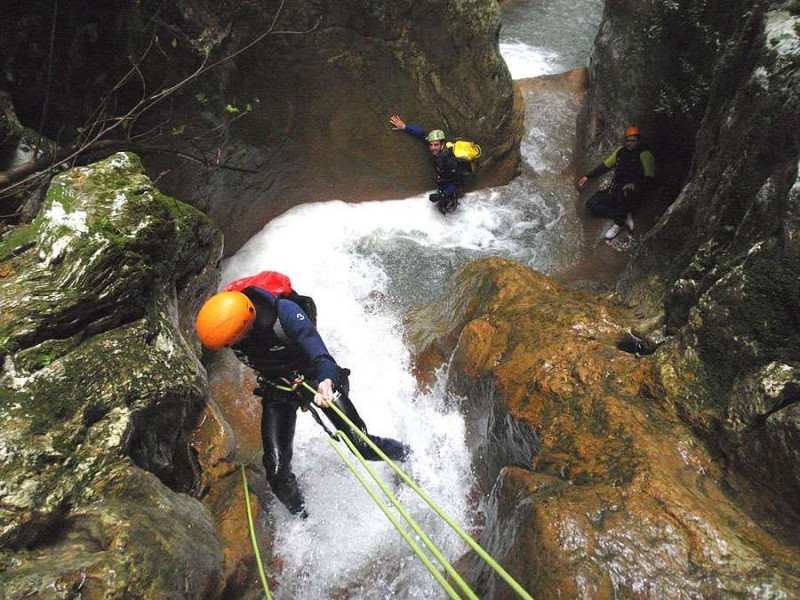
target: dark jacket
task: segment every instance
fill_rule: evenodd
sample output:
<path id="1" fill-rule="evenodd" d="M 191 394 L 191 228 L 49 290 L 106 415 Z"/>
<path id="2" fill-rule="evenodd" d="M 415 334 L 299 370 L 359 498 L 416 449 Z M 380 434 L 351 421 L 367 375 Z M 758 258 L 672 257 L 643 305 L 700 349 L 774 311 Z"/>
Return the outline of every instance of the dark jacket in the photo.
<path id="1" fill-rule="evenodd" d="M 633 183 L 639 191 L 643 191 L 647 187 L 651 186 L 655 180 L 655 164 L 653 155 L 646 147 L 639 145 L 635 150 L 629 150 L 624 146 L 618 147 L 600 164 L 586 174 L 590 178 L 599 176 L 614 168 L 613 186 L 623 186 L 629 183 Z"/>
<path id="2" fill-rule="evenodd" d="M 340 369 L 328 351 L 311 319 L 297 303 L 284 298 L 278 298 L 261 288 L 249 287 L 241 291 L 254 303 L 256 311 L 256 321 L 247 336 L 232 347 L 238 358 L 270 381 L 280 377 L 291 378 L 296 370 L 308 378 L 320 381 L 325 379 L 338 380 Z"/>
<path id="3" fill-rule="evenodd" d="M 460 195 L 463 183 L 457 159 L 453 154 L 451 149 L 445 146 L 440 154 L 434 157 L 435 177 L 438 191 L 444 194 L 456 194 Z M 411 135 L 425 141 L 427 134 L 423 129 L 415 125 L 406 125 L 405 131 Z"/>

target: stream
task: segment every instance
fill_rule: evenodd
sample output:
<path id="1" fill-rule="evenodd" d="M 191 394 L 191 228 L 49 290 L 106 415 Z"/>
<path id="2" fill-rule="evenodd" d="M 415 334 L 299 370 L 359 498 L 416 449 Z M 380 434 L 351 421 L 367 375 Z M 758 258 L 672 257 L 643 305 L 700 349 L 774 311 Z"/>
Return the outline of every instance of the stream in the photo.
<path id="1" fill-rule="evenodd" d="M 465 424 L 456 398 L 448 398 L 445 387 L 447 368 L 442 366 L 431 389 L 420 390 L 411 371 L 411 354 L 403 338 L 402 315 L 408 309 L 437 299 L 451 275 L 466 262 L 486 256 L 506 256 L 548 274 L 574 265 L 582 252 L 581 228 L 564 185 L 545 184 L 542 175 L 560 173 L 568 165 L 575 120 L 574 110 L 557 103 L 527 109 L 522 175 L 506 186 L 466 194 L 456 212 L 443 217 L 423 194 L 409 198 L 353 204 L 336 201 L 302 204 L 275 219 L 223 264 L 222 283 L 266 269 L 281 271 L 291 277 L 294 288 L 315 298 L 319 312 L 319 331 L 339 365 L 351 368 L 351 397 L 372 434 L 400 438 L 414 449 L 404 468 L 457 522 L 473 532 L 481 523 L 482 502 L 475 498 L 471 459 L 465 440 Z M 280 504 L 275 504 L 275 557 L 264 557 L 271 564 L 280 559 L 281 571 L 270 583 L 274 598 L 336 598 L 369 599 L 391 597 L 429 599 L 446 595 L 332 450 L 323 431 L 306 414 L 299 415 L 293 465 L 305 495 L 310 517 L 305 521 L 291 516 Z M 500 49 L 515 80 L 558 72 L 584 65 L 602 14 L 603 0 L 512 0 L 504 5 Z M 401 486 L 387 466 L 373 463 L 414 517 L 452 562 L 468 548 L 407 486 Z"/>

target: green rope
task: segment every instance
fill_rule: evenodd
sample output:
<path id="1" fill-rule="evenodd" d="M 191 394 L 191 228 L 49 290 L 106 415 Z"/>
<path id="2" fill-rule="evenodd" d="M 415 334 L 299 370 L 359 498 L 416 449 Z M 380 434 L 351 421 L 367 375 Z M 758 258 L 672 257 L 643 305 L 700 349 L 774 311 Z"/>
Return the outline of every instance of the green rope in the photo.
<path id="1" fill-rule="evenodd" d="M 504 569 L 459 525 L 448 515 L 401 469 L 363 432 L 332 402 L 329 407 L 358 435 L 429 505 L 476 553 L 521 597 L 525 600 L 533 600 L 532 596 Z M 298 382 L 315 395 L 316 390 L 303 380 Z"/>
<path id="2" fill-rule="evenodd" d="M 474 592 L 462 578 L 429 537 L 424 532 L 383 481 L 362 456 L 354 444 L 344 432 L 338 431 L 339 436 L 356 456 L 375 482 L 413 530 L 419 537 L 462 590 L 471 600 L 480 600 Z"/>
<path id="3" fill-rule="evenodd" d="M 329 442 L 370 496 L 391 522 L 400 534 L 446 592 L 451 599 L 456 600 L 461 600 L 461 598 L 424 553 L 417 543 L 413 540 L 396 517 L 379 497 L 348 457 L 345 452 L 333 439 L 329 438 Z M 360 461 L 364 464 L 366 460 L 355 450 Z M 346 435 L 340 435 L 341 438 L 346 439 Z M 350 449 L 355 449 L 352 445 Z"/>
<path id="4" fill-rule="evenodd" d="M 267 600 L 272 600 L 269 589 L 266 575 L 261 558 L 255 531 L 253 517 L 249 500 L 249 491 L 246 474 L 245 465 L 240 464 L 244 490 L 244 496 L 247 512 L 250 536 L 256 559 L 262 586 Z"/>

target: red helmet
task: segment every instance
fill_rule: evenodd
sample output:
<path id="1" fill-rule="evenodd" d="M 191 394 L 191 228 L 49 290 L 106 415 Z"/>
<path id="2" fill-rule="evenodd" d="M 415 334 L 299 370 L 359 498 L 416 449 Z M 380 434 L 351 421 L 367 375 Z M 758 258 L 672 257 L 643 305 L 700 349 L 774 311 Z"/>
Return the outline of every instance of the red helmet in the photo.
<path id="1" fill-rule="evenodd" d="M 631 136 L 640 136 L 640 130 L 638 127 L 632 126 L 627 128 L 626 127 L 625 134 L 626 137 Z"/>

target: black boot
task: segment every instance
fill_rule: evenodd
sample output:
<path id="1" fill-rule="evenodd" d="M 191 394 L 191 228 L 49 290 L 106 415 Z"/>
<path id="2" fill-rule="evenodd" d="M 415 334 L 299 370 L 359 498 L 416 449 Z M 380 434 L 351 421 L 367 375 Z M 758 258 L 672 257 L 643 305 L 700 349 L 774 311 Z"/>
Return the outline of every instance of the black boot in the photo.
<path id="1" fill-rule="evenodd" d="M 294 474 L 290 473 L 287 477 L 279 480 L 274 479 L 269 482 L 273 493 L 284 505 L 291 514 L 298 515 L 304 519 L 308 517 L 305 507 L 305 501 Z"/>
<path id="2" fill-rule="evenodd" d="M 383 438 L 369 434 L 370 439 L 393 461 L 403 462 L 407 458 L 411 451 L 409 446 L 397 440 L 390 438 Z M 382 459 L 374 450 L 362 441 L 357 447 L 366 460 L 375 461 Z"/>

